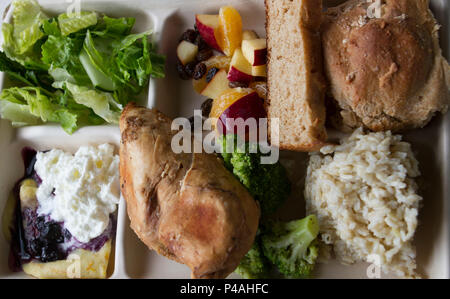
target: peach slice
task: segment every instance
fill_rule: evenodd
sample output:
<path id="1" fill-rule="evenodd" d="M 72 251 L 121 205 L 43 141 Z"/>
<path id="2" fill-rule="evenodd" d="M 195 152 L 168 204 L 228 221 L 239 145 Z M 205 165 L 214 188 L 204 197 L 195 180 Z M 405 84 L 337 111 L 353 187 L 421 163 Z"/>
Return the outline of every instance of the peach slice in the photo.
<path id="1" fill-rule="evenodd" d="M 245 96 L 254 92 L 254 90 L 247 88 L 233 88 L 223 93 L 216 99 L 214 99 L 210 114 L 210 118 L 216 118 L 218 119 L 226 109 L 236 101 Z"/>
<path id="2" fill-rule="evenodd" d="M 206 81 L 206 76 L 204 76 L 198 80 L 192 80 L 193 89 L 199 94 L 203 93 L 202 92 L 208 84 Z"/>
<path id="3" fill-rule="evenodd" d="M 232 56 L 236 48 L 240 47 L 242 40 L 242 20 L 240 15 L 237 10 L 230 6 L 225 6 L 220 8 L 219 15 L 219 19 L 218 42 L 220 47 L 224 53 L 228 56 Z"/>

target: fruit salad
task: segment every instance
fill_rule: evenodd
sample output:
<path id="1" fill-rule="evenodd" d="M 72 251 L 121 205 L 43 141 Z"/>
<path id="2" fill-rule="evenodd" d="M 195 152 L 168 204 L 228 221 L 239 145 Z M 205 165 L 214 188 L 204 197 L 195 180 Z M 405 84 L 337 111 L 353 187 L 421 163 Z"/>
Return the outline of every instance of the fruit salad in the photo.
<path id="1" fill-rule="evenodd" d="M 203 116 L 217 119 L 215 126 L 220 134 L 235 133 L 235 128 L 226 125 L 226 119 L 234 119 L 241 118 L 245 120 L 249 118 L 259 119 L 266 117 L 264 106 L 267 90 L 266 80 L 267 74 L 266 70 L 267 54 L 266 39 L 259 37 L 254 30 L 243 30 L 242 19 L 238 11 L 229 5 L 220 8 L 217 15 L 196 14 L 194 29 L 189 29 L 182 34 L 177 49 L 177 70 L 181 79 L 192 80 L 193 87 L 196 92 L 208 98 L 207 103 L 202 108 Z M 205 106 L 209 107 L 205 113 Z"/>

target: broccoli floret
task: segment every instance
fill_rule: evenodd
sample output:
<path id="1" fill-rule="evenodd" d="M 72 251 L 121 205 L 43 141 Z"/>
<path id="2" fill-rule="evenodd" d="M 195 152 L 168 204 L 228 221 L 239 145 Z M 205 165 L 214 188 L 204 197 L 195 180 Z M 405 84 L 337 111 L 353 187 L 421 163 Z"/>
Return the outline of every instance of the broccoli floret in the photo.
<path id="1" fill-rule="evenodd" d="M 257 237 L 252 247 L 245 256 L 244 256 L 239 265 L 236 269 L 235 272 L 244 278 L 249 279 L 260 279 L 269 278 L 270 265 L 267 259 L 263 254 L 261 246 L 260 239 Z"/>
<path id="2" fill-rule="evenodd" d="M 262 215 L 265 216 L 272 214 L 283 204 L 290 194 L 291 186 L 286 171 L 282 165 L 278 162 L 274 164 L 261 164 L 261 156 L 263 155 L 259 150 L 257 143 L 253 143 L 245 142 L 241 147 L 237 146 L 237 135 L 229 134 L 222 138 L 222 156 L 226 166 L 240 181 L 249 191 L 252 196 L 260 203 Z M 234 141 L 234 147 L 231 154 L 227 149 L 227 143 Z"/>
<path id="3" fill-rule="evenodd" d="M 316 238 L 319 231 L 319 227 L 317 219 L 314 214 L 302 219 L 288 222 L 269 222 L 261 238 L 263 251 L 264 255 L 278 268 L 279 272 L 290 278 L 306 278 L 312 273 L 318 254 L 318 248 Z"/>

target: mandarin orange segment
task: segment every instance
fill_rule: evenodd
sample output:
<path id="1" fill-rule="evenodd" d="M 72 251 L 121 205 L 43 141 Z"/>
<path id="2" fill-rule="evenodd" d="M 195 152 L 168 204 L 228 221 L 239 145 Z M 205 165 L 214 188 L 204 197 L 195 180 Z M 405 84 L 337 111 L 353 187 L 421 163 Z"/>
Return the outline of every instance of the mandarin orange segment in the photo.
<path id="1" fill-rule="evenodd" d="M 230 65 L 231 61 L 231 57 L 230 57 L 222 55 L 218 56 L 213 56 L 207 60 L 202 62 L 206 65 L 207 69 L 213 68 L 214 67 L 220 69 L 224 69 L 228 72 Z"/>
<path id="2" fill-rule="evenodd" d="M 240 47 L 242 40 L 242 20 L 240 15 L 237 10 L 230 6 L 225 6 L 220 8 L 219 15 L 219 26 L 217 34 L 218 34 L 218 41 L 219 45 L 224 53 L 228 56 L 232 56 L 236 48 Z"/>
<path id="3" fill-rule="evenodd" d="M 206 76 L 204 76 L 198 80 L 192 80 L 193 89 L 199 94 L 201 94 L 201 93 L 205 87 L 206 87 L 208 83 L 206 81 Z"/>
<path id="4" fill-rule="evenodd" d="M 216 118 L 218 119 L 225 110 L 232 104 L 241 98 L 253 92 L 254 92 L 254 90 L 249 88 L 234 88 L 232 89 L 227 91 L 222 94 L 216 99 L 214 99 L 213 103 L 209 117 L 212 118 Z"/>

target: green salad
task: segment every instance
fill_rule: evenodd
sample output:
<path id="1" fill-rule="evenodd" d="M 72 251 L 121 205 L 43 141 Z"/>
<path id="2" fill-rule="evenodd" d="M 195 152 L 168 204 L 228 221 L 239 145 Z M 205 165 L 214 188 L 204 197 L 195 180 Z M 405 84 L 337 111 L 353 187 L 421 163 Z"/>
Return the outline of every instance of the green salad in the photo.
<path id="1" fill-rule="evenodd" d="M 0 71 L 5 72 L 18 86 L 2 90 L 0 97 L 0 113 L 2 118 L 10 120 L 14 126 L 34 125 L 49 122 L 59 123 L 66 132 L 71 134 L 81 126 L 108 123 L 117 123 L 123 106 L 134 99 L 147 84 L 150 77 L 163 78 L 165 57 L 156 53 L 155 45 L 149 41 L 151 30 L 140 33 L 131 33 L 135 22 L 134 18 L 114 18 L 94 12 L 64 13 L 54 17 L 47 16 L 35 0 L 13 0 L 12 24 L 4 23 L 2 29 L 4 43 L 0 52 Z"/>

